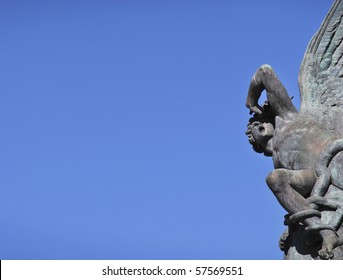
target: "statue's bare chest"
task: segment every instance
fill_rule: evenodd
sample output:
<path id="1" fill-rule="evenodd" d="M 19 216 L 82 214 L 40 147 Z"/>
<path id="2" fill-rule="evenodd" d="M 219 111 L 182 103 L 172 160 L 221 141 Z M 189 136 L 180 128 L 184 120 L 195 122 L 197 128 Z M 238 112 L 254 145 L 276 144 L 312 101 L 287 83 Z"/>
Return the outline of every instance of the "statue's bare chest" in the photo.
<path id="1" fill-rule="evenodd" d="M 334 136 L 324 128 L 313 121 L 308 119 L 299 118 L 286 123 L 284 123 L 282 127 L 276 128 L 274 137 L 273 138 L 273 160 L 275 168 L 283 168 L 295 170 L 315 168 L 316 164 L 319 159 L 321 153 L 325 146 Z"/>

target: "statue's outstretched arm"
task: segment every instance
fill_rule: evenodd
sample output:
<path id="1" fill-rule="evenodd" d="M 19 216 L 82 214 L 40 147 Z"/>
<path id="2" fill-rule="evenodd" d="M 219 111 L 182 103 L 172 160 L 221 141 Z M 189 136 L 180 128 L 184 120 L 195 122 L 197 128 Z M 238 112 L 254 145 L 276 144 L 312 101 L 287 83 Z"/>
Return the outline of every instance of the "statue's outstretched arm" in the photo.
<path id="1" fill-rule="evenodd" d="M 253 77 L 251 81 L 249 89 L 247 98 L 246 105 L 251 111 L 258 114 L 262 114 L 261 107 L 257 104 L 263 90 L 266 90 L 268 102 L 276 116 L 286 119 L 292 118 L 298 112 L 291 100 L 285 88 L 279 80 L 276 75 L 272 68 L 268 65 L 262 65 L 256 72 Z"/>

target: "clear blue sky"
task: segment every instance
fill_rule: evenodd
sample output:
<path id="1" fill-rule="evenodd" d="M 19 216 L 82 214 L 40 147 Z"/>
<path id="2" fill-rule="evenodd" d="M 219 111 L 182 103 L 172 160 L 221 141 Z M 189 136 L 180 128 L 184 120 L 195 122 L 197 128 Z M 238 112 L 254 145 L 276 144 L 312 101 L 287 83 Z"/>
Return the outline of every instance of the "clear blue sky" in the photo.
<path id="1" fill-rule="evenodd" d="M 300 63 L 309 40 L 320 25 L 332 2 L 303 0 L 281 1 L 226 1 L 222 0 L 200 1 L 146 1 L 72 0 L 46 1 L 0 0 L 0 201 L 0 259 L 282 259 L 282 253 L 278 248 L 278 239 L 283 230 L 283 210 L 265 184 L 265 177 L 273 169 L 271 160 L 253 152 L 244 133 L 249 116 L 245 101 L 250 79 L 260 64 L 271 64 L 299 107 L 297 77 Z"/>

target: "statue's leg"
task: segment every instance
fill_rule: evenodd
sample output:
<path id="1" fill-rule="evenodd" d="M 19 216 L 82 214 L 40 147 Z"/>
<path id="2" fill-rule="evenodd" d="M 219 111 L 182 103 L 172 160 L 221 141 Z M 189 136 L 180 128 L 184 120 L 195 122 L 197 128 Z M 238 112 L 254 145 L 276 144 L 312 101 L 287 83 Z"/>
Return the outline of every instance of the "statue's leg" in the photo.
<path id="1" fill-rule="evenodd" d="M 306 169 L 308 170 L 295 170 L 279 169 L 275 169 L 270 173 L 266 179 L 268 185 L 278 200 L 281 205 L 289 214 L 293 214 L 310 208 L 309 203 L 305 198 L 309 195 L 317 179 L 317 177 L 314 170 Z"/>
<path id="2" fill-rule="evenodd" d="M 291 215 L 302 211 L 311 210 L 310 205 L 306 198 L 310 193 L 317 179 L 316 173 L 312 170 L 298 170 L 276 169 L 270 173 L 266 179 L 268 185 L 284 209 Z M 320 235 L 323 239 L 322 248 L 319 252 L 321 259 L 328 259 L 333 257 L 332 249 L 339 245 L 340 241 L 337 236 L 335 231 L 328 229 L 320 230 Z M 306 226 L 314 228 L 316 227 L 321 228 L 323 224 L 320 217 L 314 215 L 304 219 L 302 221 Z"/>

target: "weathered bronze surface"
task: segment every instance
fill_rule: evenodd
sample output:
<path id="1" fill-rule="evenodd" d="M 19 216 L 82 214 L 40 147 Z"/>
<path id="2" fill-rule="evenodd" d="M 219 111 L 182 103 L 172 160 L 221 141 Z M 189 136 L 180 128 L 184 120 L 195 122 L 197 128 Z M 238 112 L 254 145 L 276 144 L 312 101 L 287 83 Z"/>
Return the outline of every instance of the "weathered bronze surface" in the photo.
<path id="1" fill-rule="evenodd" d="M 295 108 L 286 90 L 269 65 L 263 65 L 256 72 L 250 84 L 246 104 L 253 116 L 249 121 L 248 128 L 246 133 L 255 151 L 272 157 L 275 169 L 266 177 L 267 184 L 281 205 L 289 213 L 285 217 L 285 224 L 287 228 L 280 238 L 280 247 L 284 252 L 284 259 L 343 259 L 343 94 L 343 0 L 336 0 L 329 11 L 320 28 L 309 43 L 302 62 L 299 75 L 299 85 L 301 100 L 300 112 Z M 265 89 L 268 99 L 262 107 L 258 104 L 261 94 Z"/>

